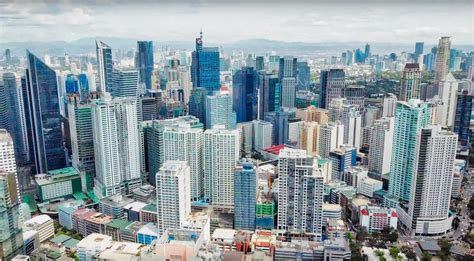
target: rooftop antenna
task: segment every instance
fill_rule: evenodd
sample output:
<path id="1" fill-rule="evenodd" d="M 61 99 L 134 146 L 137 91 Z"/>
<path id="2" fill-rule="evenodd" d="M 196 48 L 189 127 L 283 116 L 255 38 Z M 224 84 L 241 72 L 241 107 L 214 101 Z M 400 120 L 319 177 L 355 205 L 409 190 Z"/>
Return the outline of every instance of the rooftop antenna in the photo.
<path id="1" fill-rule="evenodd" d="M 202 40 L 203 36 L 202 27 L 201 29 L 200 27 L 200 37 Z"/>

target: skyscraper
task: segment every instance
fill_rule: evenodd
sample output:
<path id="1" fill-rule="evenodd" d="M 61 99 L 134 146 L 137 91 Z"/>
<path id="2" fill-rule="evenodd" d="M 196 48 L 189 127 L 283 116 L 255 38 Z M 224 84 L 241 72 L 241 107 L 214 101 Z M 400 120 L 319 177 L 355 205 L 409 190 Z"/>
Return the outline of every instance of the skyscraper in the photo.
<path id="1" fill-rule="evenodd" d="M 367 60 L 365 59 L 370 58 L 371 54 L 370 49 L 370 45 L 368 43 L 365 45 L 364 56 L 364 60 Z"/>
<path id="2" fill-rule="evenodd" d="M 398 99 L 396 95 L 391 93 L 389 93 L 384 97 L 383 102 L 383 106 L 382 117 L 393 117 L 395 114 L 396 106 Z"/>
<path id="3" fill-rule="evenodd" d="M 297 90 L 308 90 L 310 86 L 310 81 L 311 77 L 310 72 L 310 67 L 307 62 L 297 62 Z"/>
<path id="4" fill-rule="evenodd" d="M 234 181 L 234 229 L 247 230 L 254 231 L 256 226 L 256 190 L 257 192 L 256 168 L 251 160 L 242 159 L 235 168 Z"/>
<path id="5" fill-rule="evenodd" d="M 407 63 L 404 68 L 401 83 L 400 101 L 408 101 L 411 99 L 419 99 L 420 97 L 421 72 L 418 63 Z"/>
<path id="6" fill-rule="evenodd" d="M 66 153 L 62 131 L 61 116 L 60 111 L 57 80 L 56 73 L 42 61 L 31 52 L 27 51 L 28 70 L 27 71 L 27 95 L 26 99 L 28 103 L 28 120 L 30 123 L 27 129 L 29 138 L 31 138 L 31 146 L 35 160 L 36 168 L 36 173 L 45 173 L 49 170 L 59 169 L 66 166 Z"/>
<path id="7" fill-rule="evenodd" d="M 204 124 L 205 127 L 206 125 L 206 99 L 207 91 L 205 88 L 199 87 L 194 87 L 193 89 L 192 87 L 189 103 L 189 114 L 194 116 L 199 119 L 200 122 Z"/>
<path id="8" fill-rule="evenodd" d="M 140 94 L 139 85 L 138 86 L 139 80 L 139 72 L 135 70 L 131 70 L 113 69 L 112 78 L 113 88 L 111 93 L 113 97 L 136 97 Z"/>
<path id="9" fill-rule="evenodd" d="M 357 106 L 360 113 L 362 115 L 365 109 L 365 97 L 366 91 L 365 86 L 357 85 L 347 85 L 344 91 L 344 95 L 347 100 L 348 104 L 352 105 Z"/>
<path id="10" fill-rule="evenodd" d="M 229 130 L 217 128 L 209 129 L 204 132 L 204 145 L 203 149 L 204 159 L 205 198 L 206 201 L 214 205 L 223 206 L 234 206 L 234 173 L 236 165 L 240 155 L 240 147 L 239 134 L 238 130 Z"/>
<path id="11" fill-rule="evenodd" d="M 235 129 L 236 125 L 236 113 L 232 109 L 232 98 L 229 93 L 224 91 L 219 91 L 221 92 L 216 92 L 212 95 L 206 96 L 206 128 L 210 129 L 214 126 L 218 125 L 222 125 L 229 129 Z"/>
<path id="12" fill-rule="evenodd" d="M 307 151 L 285 148 L 280 151 L 278 165 L 278 170 L 280 182 L 278 184 L 278 203 L 279 201 L 278 213 L 277 228 L 290 232 L 305 233 L 313 236 L 313 239 L 317 241 L 321 240 L 322 227 L 323 223 L 322 216 L 323 192 L 323 176 L 320 169 L 314 166 L 313 158 L 305 153 Z"/>
<path id="13" fill-rule="evenodd" d="M 395 119 L 395 123 L 394 140 L 392 150 L 392 158 L 390 174 L 389 190 L 385 198 L 384 204 L 389 207 L 396 207 L 400 201 L 408 201 L 411 193 L 411 185 L 414 171 L 416 154 L 416 147 L 417 133 L 431 122 L 432 105 L 413 98 L 407 102 L 400 101 L 397 104 Z"/>
<path id="14" fill-rule="evenodd" d="M 111 92 L 113 87 L 112 76 L 113 66 L 112 55 L 112 51 L 111 47 L 104 43 L 100 41 L 96 41 L 97 65 L 98 63 L 99 86 L 98 91 L 102 93 L 107 92 Z"/>
<path id="15" fill-rule="evenodd" d="M 348 171 L 351 167 L 356 165 L 357 153 L 356 147 L 342 145 L 329 153 L 329 158 L 332 162 L 332 180 L 343 180 L 344 172 Z"/>
<path id="16" fill-rule="evenodd" d="M 253 135 L 254 133 L 253 142 L 253 146 L 255 150 L 262 150 L 271 147 L 273 140 L 273 128 L 272 123 L 264 121 L 256 120 L 254 121 L 253 122 Z"/>
<path id="17" fill-rule="evenodd" d="M 137 108 L 136 99 L 132 98 L 112 98 L 107 92 L 105 97 L 93 101 L 92 106 L 92 114 L 94 145 L 94 150 L 96 170 L 96 178 L 94 184 L 94 191 L 97 196 L 101 198 L 116 194 L 129 195 L 137 187 L 141 185 L 141 165 L 140 138 L 138 130 Z"/>
<path id="18" fill-rule="evenodd" d="M 7 65 L 11 64 L 11 50 L 9 49 L 5 49 L 5 62 Z"/>
<path id="19" fill-rule="evenodd" d="M 257 75 L 255 70 L 251 67 L 243 67 L 233 75 L 233 86 L 232 90 L 233 100 L 233 109 L 236 113 L 238 123 L 243 122 L 247 122 L 256 119 L 257 115 L 257 104 L 256 81 Z"/>
<path id="20" fill-rule="evenodd" d="M 454 168 L 454 162 L 456 157 L 457 139 L 457 135 L 449 131 L 442 130 L 440 125 L 433 125 L 422 128 L 417 136 L 416 145 L 416 156 L 414 160 L 413 176 L 411 183 L 411 192 L 409 200 L 409 219 L 402 218 L 401 221 L 415 235 L 431 236 L 444 234 L 452 228 L 453 216 L 449 214 L 452 181 Z"/>
<path id="21" fill-rule="evenodd" d="M 451 45 L 450 37 L 446 36 L 440 38 L 436 54 L 435 80 L 440 81 L 448 74 L 449 64 L 449 59 L 450 55 Z"/>
<path id="22" fill-rule="evenodd" d="M 152 89 L 152 77 L 154 66 L 153 45 L 153 41 L 137 41 L 137 54 L 136 67 L 139 72 L 140 83 L 144 83 L 147 90 L 148 89 Z"/>
<path id="23" fill-rule="evenodd" d="M 320 100 L 319 107 L 324 108 L 328 108 L 329 105 L 332 99 L 336 98 L 340 98 L 344 96 L 345 80 L 345 73 L 343 69 L 331 69 L 329 70 L 322 70 L 320 74 Z"/>
<path id="24" fill-rule="evenodd" d="M 162 234 L 168 229 L 173 228 L 179 228 L 183 225 L 191 211 L 190 169 L 185 161 L 165 161 L 159 172 L 156 175 L 156 196 L 157 216 L 159 233 Z"/>
<path id="25" fill-rule="evenodd" d="M 386 174 L 390 173 L 390 169 L 392 158 L 392 147 L 393 143 L 394 127 L 395 119 L 392 117 L 386 117 L 376 120 L 371 128 L 371 137 L 369 145 L 368 170 L 371 177 L 378 180 L 382 180 L 382 176 Z"/>
<path id="26" fill-rule="evenodd" d="M 291 56 L 286 56 L 281 58 L 280 57 L 279 69 L 278 73 L 281 86 L 281 107 L 292 108 L 295 106 L 296 87 L 297 65 L 297 59 Z"/>
<path id="27" fill-rule="evenodd" d="M 265 69 L 264 58 L 263 56 L 256 56 L 256 62 L 255 71 L 257 71 L 257 72 Z"/>
<path id="28" fill-rule="evenodd" d="M 469 94 L 468 90 L 463 90 L 462 93 L 457 94 L 457 98 L 454 121 L 453 132 L 457 134 L 460 143 L 464 146 L 468 145 L 470 142 L 472 134 L 472 130 L 470 128 L 471 117 L 473 108 L 474 95 Z"/>
<path id="29" fill-rule="evenodd" d="M 415 45 L 415 50 L 414 55 L 418 57 L 418 56 L 423 54 L 424 48 L 424 42 L 416 42 Z"/>
<path id="30" fill-rule="evenodd" d="M 320 127 L 319 140 L 320 138 L 319 145 L 319 155 L 323 158 L 328 158 L 330 152 L 338 148 L 343 144 L 344 134 L 344 127 L 339 120 L 336 122 L 327 122 L 321 125 Z"/>
<path id="31" fill-rule="evenodd" d="M 281 86 L 278 79 L 277 75 L 271 73 L 259 72 L 258 75 L 258 119 L 263 120 L 266 112 L 272 112 L 280 109 L 280 100 Z"/>
<path id="32" fill-rule="evenodd" d="M 456 96 L 458 89 L 458 83 L 451 73 L 449 73 L 440 81 L 438 90 L 440 101 L 441 99 L 441 104 L 437 105 L 436 110 L 436 123 L 444 127 L 452 127 L 454 123 L 454 119 L 456 114 L 455 107 L 456 109 Z"/>
<path id="33" fill-rule="evenodd" d="M 288 142 L 289 134 L 289 128 L 288 123 L 289 117 L 289 113 L 285 111 L 279 110 L 277 111 L 269 112 L 265 113 L 265 121 L 271 123 L 273 128 L 272 132 L 273 138 L 273 144 L 271 145 L 278 145 L 285 144 Z"/>
<path id="34" fill-rule="evenodd" d="M 358 106 L 355 106 L 348 103 L 346 98 L 334 98 L 329 106 L 329 120 L 334 122 L 339 121 L 343 124 L 344 128 L 344 138 L 343 143 L 360 149 L 361 142 L 361 138 L 362 118 Z"/>
<path id="35" fill-rule="evenodd" d="M 191 79 L 194 87 L 202 87 L 206 89 L 210 93 L 211 93 L 220 89 L 220 66 L 219 51 L 217 47 L 203 47 L 202 32 L 200 38 L 196 38 L 196 50 L 192 52 Z"/>

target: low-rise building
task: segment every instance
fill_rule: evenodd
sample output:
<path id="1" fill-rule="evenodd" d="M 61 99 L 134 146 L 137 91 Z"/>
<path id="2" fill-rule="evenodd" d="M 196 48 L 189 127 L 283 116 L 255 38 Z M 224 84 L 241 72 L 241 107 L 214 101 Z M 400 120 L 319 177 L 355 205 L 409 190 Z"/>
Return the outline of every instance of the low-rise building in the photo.
<path id="1" fill-rule="evenodd" d="M 148 223 L 142 227 L 138 230 L 137 237 L 137 243 L 148 245 L 150 245 L 153 241 L 158 239 L 159 237 L 159 233 L 158 229 L 156 225 L 152 223 Z"/>
<path id="2" fill-rule="evenodd" d="M 137 201 L 133 201 L 135 202 L 132 202 L 123 207 L 124 217 L 130 221 L 140 221 L 140 210 L 147 206 L 147 203 Z"/>
<path id="3" fill-rule="evenodd" d="M 103 234 L 92 233 L 86 237 L 81 240 L 77 245 L 77 255 L 80 261 L 87 260 L 87 261 L 91 260 L 100 253 L 111 246 L 113 241 L 111 237 Z"/>
<path id="4" fill-rule="evenodd" d="M 58 220 L 60 225 L 70 230 L 73 230 L 73 213 L 78 209 L 83 206 L 83 202 L 79 200 L 77 201 L 73 201 L 62 204 L 58 207 Z"/>
<path id="5" fill-rule="evenodd" d="M 98 212 L 93 215 L 85 219 L 86 233 L 85 235 L 89 235 L 93 233 L 96 233 L 105 234 L 105 229 L 107 224 L 112 221 L 112 217 L 99 212 Z"/>
<path id="6" fill-rule="evenodd" d="M 323 226 L 325 226 L 327 222 L 328 219 L 341 219 L 342 217 L 342 209 L 340 205 L 338 204 L 323 204 Z"/>
<path id="7" fill-rule="evenodd" d="M 98 254 L 97 259 L 100 260 L 111 260 L 132 261 L 137 260 L 137 256 L 139 256 L 141 252 L 144 247 L 144 245 L 136 243 L 126 242 L 113 242 L 111 246 L 106 249 Z"/>
<path id="8" fill-rule="evenodd" d="M 340 219 L 328 219 L 325 231 L 326 233 L 326 239 L 330 240 L 336 238 L 343 237 L 345 233 L 347 230 L 344 222 Z"/>
<path id="9" fill-rule="evenodd" d="M 149 222 L 153 223 L 157 223 L 157 211 L 156 202 L 153 201 L 151 202 L 140 210 L 140 221 L 142 222 L 149 223 Z"/>
<path id="10" fill-rule="evenodd" d="M 87 236 L 86 225 L 86 224 L 85 220 L 89 217 L 94 216 L 97 212 L 93 209 L 85 208 L 81 208 L 77 210 L 72 214 L 72 216 L 73 230 L 77 232 L 83 236 Z"/>
<path id="11" fill-rule="evenodd" d="M 387 227 L 395 229 L 397 228 L 398 216 L 397 211 L 393 208 L 388 208 L 372 206 L 366 206 L 360 208 L 360 226 L 366 228 L 368 232 L 380 231 Z"/>
<path id="12" fill-rule="evenodd" d="M 67 197 L 72 195 L 77 192 L 81 192 L 82 188 L 81 181 L 79 173 L 74 167 L 70 167 L 60 169 L 48 171 L 48 173 L 35 175 L 35 182 L 37 186 L 37 191 L 38 197 L 41 202 L 53 199 Z"/>
<path id="13" fill-rule="evenodd" d="M 54 236 L 54 227 L 53 220 L 47 215 L 39 215 L 34 217 L 33 217 L 25 222 L 23 228 L 24 232 L 25 231 L 33 230 L 38 232 L 38 236 L 40 243 L 41 243 Z"/>
<path id="14" fill-rule="evenodd" d="M 134 201 L 132 198 L 125 197 L 119 194 L 118 194 L 100 199 L 99 206 L 99 211 L 105 214 L 110 216 L 115 219 L 120 219 L 124 217 L 123 208 Z"/>
<path id="15" fill-rule="evenodd" d="M 359 193 L 367 197 L 372 198 L 374 197 L 374 192 L 382 189 L 383 185 L 382 181 L 377 180 L 369 177 L 363 177 L 358 183 L 357 189 L 358 193 Z"/>
<path id="16" fill-rule="evenodd" d="M 135 201 L 144 202 L 144 203 L 148 203 L 152 200 L 155 200 L 156 198 L 156 189 L 154 186 L 147 184 L 146 184 L 134 189 L 132 193 L 132 196 Z"/>

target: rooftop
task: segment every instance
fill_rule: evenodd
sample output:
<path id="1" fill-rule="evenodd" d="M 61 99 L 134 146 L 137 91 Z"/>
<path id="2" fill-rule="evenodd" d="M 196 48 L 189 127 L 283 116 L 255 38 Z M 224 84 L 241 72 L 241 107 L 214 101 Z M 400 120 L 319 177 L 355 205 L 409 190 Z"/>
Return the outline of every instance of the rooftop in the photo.
<path id="1" fill-rule="evenodd" d="M 49 171 L 48 172 L 47 174 L 39 174 L 34 176 L 35 182 L 40 186 L 46 185 L 54 183 L 61 182 L 68 180 L 76 179 L 80 179 L 79 174 L 79 173 L 75 168 L 71 167 L 67 167 L 67 168 L 58 169 Z"/>
<path id="2" fill-rule="evenodd" d="M 222 239 L 228 241 L 233 241 L 235 236 L 236 230 L 230 229 L 217 228 L 212 235 L 212 238 L 215 239 Z"/>
<path id="3" fill-rule="evenodd" d="M 33 217 L 30 219 L 26 221 L 25 221 L 24 225 L 27 226 L 31 226 L 42 225 L 50 221 L 52 221 L 51 217 L 50 217 L 47 215 L 40 215 Z"/>
<path id="4" fill-rule="evenodd" d="M 106 226 L 109 227 L 117 229 L 125 229 L 129 224 L 133 223 L 123 219 L 113 219 L 109 222 L 108 222 Z"/>
<path id="5" fill-rule="evenodd" d="M 131 198 L 125 197 L 119 194 L 115 194 L 117 195 L 114 195 L 100 199 L 100 204 L 105 204 L 109 205 L 113 207 L 122 207 L 130 203 L 134 202 L 135 201 Z"/>
<path id="6" fill-rule="evenodd" d="M 7 131 L 6 129 L 0 129 L 0 142 L 12 142 L 12 140 L 11 136 Z"/>
<path id="7" fill-rule="evenodd" d="M 138 212 L 146 206 L 149 204 L 143 203 L 144 202 L 135 201 L 124 206 L 123 208 L 128 210 L 132 210 Z"/>

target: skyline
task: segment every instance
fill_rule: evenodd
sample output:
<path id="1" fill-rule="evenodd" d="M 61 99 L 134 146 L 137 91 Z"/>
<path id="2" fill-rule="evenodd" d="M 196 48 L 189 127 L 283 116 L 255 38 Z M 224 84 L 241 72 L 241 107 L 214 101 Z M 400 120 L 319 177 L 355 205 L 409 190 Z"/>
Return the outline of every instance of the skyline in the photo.
<path id="1" fill-rule="evenodd" d="M 435 45 L 440 36 L 449 35 L 457 45 L 474 45 L 474 34 L 472 12 L 474 4 L 468 1 L 458 1 L 448 4 L 437 1 L 424 1 L 408 5 L 390 2 L 368 1 L 356 4 L 344 1 L 333 3 L 322 1 L 315 3 L 299 1 L 288 4 L 281 2 L 266 4 L 261 1 L 249 2 L 243 5 L 228 2 L 204 1 L 193 2 L 187 1 L 156 3 L 144 0 L 130 5 L 121 0 L 107 0 L 96 3 L 87 0 L 81 5 L 68 0 L 58 1 L 0 0 L 0 43 L 38 41 L 42 42 L 61 41 L 69 42 L 84 38 L 116 37 L 121 38 L 152 39 L 159 42 L 180 41 L 188 41 L 197 37 L 199 31 L 203 29 L 206 42 L 225 44 L 250 39 L 265 39 L 278 41 L 312 43 L 333 42 L 337 43 L 354 42 L 392 43 L 403 44 L 419 41 Z M 456 15 L 444 10 L 455 9 Z"/>

